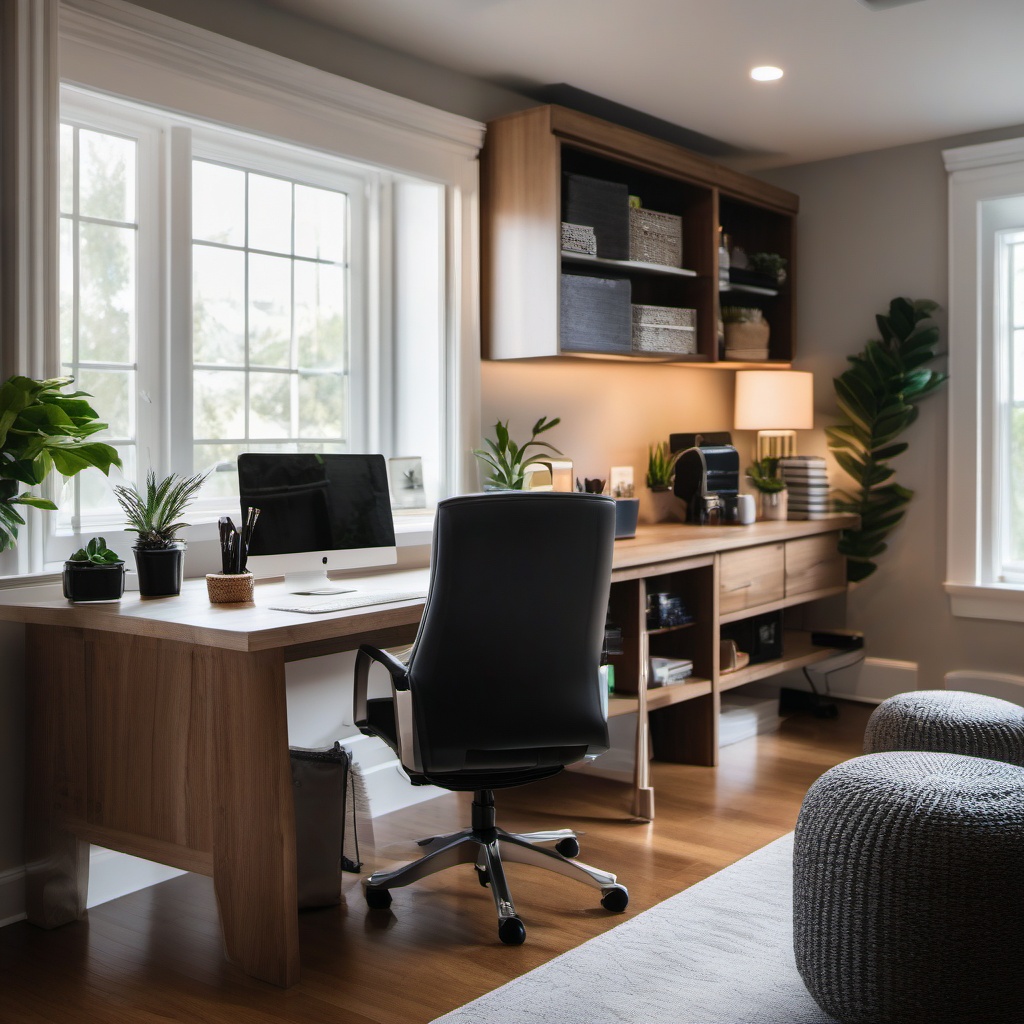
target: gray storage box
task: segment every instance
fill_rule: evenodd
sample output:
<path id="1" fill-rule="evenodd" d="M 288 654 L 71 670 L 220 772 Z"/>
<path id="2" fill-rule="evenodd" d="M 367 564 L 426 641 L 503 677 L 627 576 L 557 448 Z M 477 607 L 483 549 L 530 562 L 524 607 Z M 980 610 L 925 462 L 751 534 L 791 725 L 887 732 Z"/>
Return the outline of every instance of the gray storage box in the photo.
<path id="1" fill-rule="evenodd" d="M 625 260 L 629 258 L 629 195 L 627 184 L 601 180 L 582 175 L 567 173 L 564 177 L 565 189 L 562 220 L 575 225 L 585 225 L 593 227 L 596 238 L 596 256 L 604 258 Z"/>
<path id="2" fill-rule="evenodd" d="M 631 287 L 629 279 L 600 277 L 562 273 L 560 303 L 560 347 L 564 351 L 629 354 L 632 349 L 630 299 Z"/>

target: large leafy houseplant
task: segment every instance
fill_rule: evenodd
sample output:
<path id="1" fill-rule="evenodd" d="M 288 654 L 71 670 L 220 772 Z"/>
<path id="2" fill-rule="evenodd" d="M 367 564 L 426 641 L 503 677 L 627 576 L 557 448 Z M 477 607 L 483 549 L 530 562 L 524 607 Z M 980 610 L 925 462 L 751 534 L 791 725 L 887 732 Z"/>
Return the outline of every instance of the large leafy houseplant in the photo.
<path id="1" fill-rule="evenodd" d="M 931 318 L 938 305 L 931 300 L 892 299 L 888 314 L 875 317 L 882 338 L 868 342 L 861 352 L 848 358 L 850 365 L 833 383 L 843 422 L 826 429 L 830 447 L 839 465 L 851 476 L 855 488 L 838 492 L 835 509 L 860 515 L 860 526 L 841 533 L 839 549 L 847 558 L 847 575 L 851 583 L 865 579 L 877 569 L 876 559 L 888 549 L 885 539 L 903 517 L 914 492 L 896 483 L 890 461 L 908 449 L 908 443 L 894 440 L 918 418 L 918 402 L 938 389 L 947 379 L 947 373 L 924 368 L 935 359 L 940 330 Z"/>
<path id="2" fill-rule="evenodd" d="M 544 454 L 539 452 L 528 455 L 528 449 L 538 447 L 546 448 L 558 455 L 563 454 L 549 442 L 536 440 L 539 435 L 561 423 L 559 417 L 549 420 L 542 416 L 533 426 L 530 439 L 520 446 L 512 440 L 509 434 L 507 422 L 498 421 L 495 425 L 495 439 L 485 438 L 488 449 L 474 449 L 473 454 L 491 469 L 491 473 L 485 484 L 495 489 L 508 490 L 523 490 L 526 468 L 544 458 Z"/>
<path id="3" fill-rule="evenodd" d="M 107 427 L 86 400 L 89 396 L 84 392 L 65 393 L 63 389 L 73 383 L 73 378 L 66 377 L 38 380 L 21 376 L 13 376 L 0 385 L 0 550 L 13 548 L 25 520 L 16 507 L 20 505 L 55 511 L 56 506 L 51 500 L 19 489 L 19 485 L 40 486 L 53 469 L 65 477 L 71 477 L 93 466 L 108 475 L 111 467 L 122 465 L 116 451 L 108 444 L 84 439 Z"/>

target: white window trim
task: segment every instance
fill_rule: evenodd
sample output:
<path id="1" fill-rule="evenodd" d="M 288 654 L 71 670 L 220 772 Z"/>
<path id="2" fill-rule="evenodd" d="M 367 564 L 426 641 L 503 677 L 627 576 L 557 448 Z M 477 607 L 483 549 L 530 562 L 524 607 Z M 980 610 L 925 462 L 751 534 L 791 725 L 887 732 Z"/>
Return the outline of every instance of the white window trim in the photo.
<path id="1" fill-rule="evenodd" d="M 950 352 L 947 577 L 945 587 L 955 616 L 1024 622 L 1024 585 L 999 582 L 993 579 L 991 545 L 988 539 L 996 524 L 987 498 L 994 492 L 996 418 L 992 413 L 996 397 L 996 355 L 983 340 L 992 336 L 995 311 L 990 282 L 982 272 L 982 204 L 994 199 L 1024 195 L 1024 138 L 947 150 L 942 152 L 949 177 L 949 293 Z"/>
<path id="2" fill-rule="evenodd" d="M 444 329 L 445 349 L 443 473 L 451 493 L 464 492 L 475 480 L 476 469 L 471 450 L 479 435 L 480 374 L 479 355 L 479 163 L 484 124 L 363 85 L 117 0 L 59 0 L 60 77 L 62 81 L 280 141 L 321 150 L 340 157 L 438 183 L 444 187 L 445 210 L 447 313 Z M 59 359 L 54 330 L 45 353 L 45 366 L 55 367 Z M 406 543 L 429 528 L 429 514 L 417 530 L 409 531 L 408 516 L 403 526 Z"/>

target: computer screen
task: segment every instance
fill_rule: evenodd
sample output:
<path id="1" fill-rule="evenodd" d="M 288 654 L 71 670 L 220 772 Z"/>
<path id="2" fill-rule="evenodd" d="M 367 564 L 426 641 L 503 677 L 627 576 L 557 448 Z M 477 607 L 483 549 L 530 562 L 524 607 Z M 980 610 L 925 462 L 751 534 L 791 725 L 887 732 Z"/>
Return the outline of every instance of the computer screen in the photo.
<path id="1" fill-rule="evenodd" d="M 260 510 L 249 547 L 249 568 L 259 577 L 284 575 L 289 588 L 298 593 L 341 593 L 346 588 L 331 584 L 326 571 L 389 565 L 398 561 L 385 458 L 376 454 L 323 454 L 242 453 L 238 458 L 239 490 L 243 524 L 251 506 Z"/>

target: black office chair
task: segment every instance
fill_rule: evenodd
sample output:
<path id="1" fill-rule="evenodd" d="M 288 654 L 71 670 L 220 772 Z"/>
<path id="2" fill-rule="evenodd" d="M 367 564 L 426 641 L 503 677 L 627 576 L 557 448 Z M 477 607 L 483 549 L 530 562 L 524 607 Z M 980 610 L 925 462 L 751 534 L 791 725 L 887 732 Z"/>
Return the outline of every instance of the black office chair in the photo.
<path id="1" fill-rule="evenodd" d="M 628 904 L 628 892 L 613 875 L 574 860 L 580 845 L 570 829 L 515 835 L 496 827 L 493 790 L 550 778 L 568 765 L 603 752 L 608 748 L 607 711 L 598 676 L 610 582 L 615 519 L 614 499 L 588 494 L 512 491 L 450 498 L 439 502 L 435 521 L 430 584 L 420 628 L 406 663 L 367 645 L 360 648 L 355 669 L 355 719 L 362 732 L 380 737 L 396 751 L 413 784 L 475 792 L 470 829 L 422 840 L 424 857 L 396 870 L 373 873 L 364 884 L 369 907 L 387 909 L 394 889 L 456 864 L 474 863 L 481 885 L 490 885 L 498 914 L 500 941 L 514 946 L 525 941 L 525 927 L 516 914 L 502 866 L 502 859 L 545 867 L 600 889 L 604 908 L 620 912 Z M 373 660 L 385 666 L 391 676 L 392 698 L 367 700 L 368 675 Z"/>

